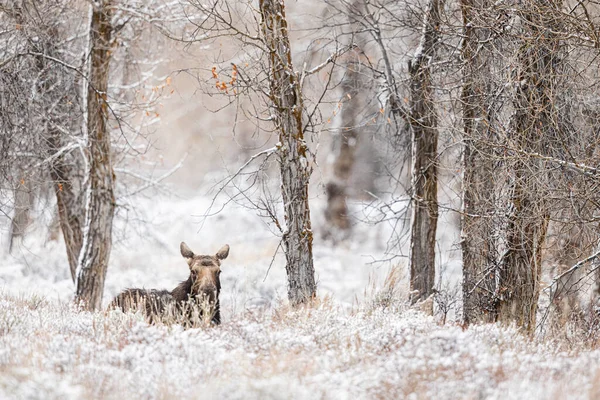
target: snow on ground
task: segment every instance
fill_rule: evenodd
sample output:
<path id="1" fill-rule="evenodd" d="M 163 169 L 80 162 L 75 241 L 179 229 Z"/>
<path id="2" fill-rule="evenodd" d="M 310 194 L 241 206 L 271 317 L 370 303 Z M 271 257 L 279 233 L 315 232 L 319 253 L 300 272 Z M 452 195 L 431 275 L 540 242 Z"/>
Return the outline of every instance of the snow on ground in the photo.
<path id="1" fill-rule="evenodd" d="M 225 242 L 231 246 L 230 257 L 223 262 L 221 302 L 224 322 L 220 327 L 183 330 L 180 326 L 148 326 L 139 315 L 105 312 L 91 313 L 78 311 L 69 303 L 73 291 L 61 242 L 47 241 L 42 231 L 31 233 L 13 255 L 0 255 L 0 399 L 174 398 L 279 399 L 351 399 L 384 398 L 499 399 L 600 398 L 600 351 L 584 350 L 582 346 L 524 338 L 515 329 L 478 325 L 464 330 L 452 322 L 441 326 L 438 320 L 405 306 L 406 281 L 400 282 L 393 298 L 383 302 L 381 285 L 390 266 L 371 262 L 382 257 L 389 232 L 384 225 L 376 227 L 358 224 L 352 240 L 336 245 L 315 239 L 314 257 L 321 301 L 313 306 L 293 311 L 285 305 L 286 292 L 283 256 L 277 256 L 269 269 L 278 241 L 264 221 L 247 209 L 230 206 L 216 216 L 204 220 L 200 217 L 210 205 L 210 197 L 193 195 L 186 198 L 159 196 L 138 199 L 120 212 L 105 292 L 104 305 L 124 287 L 171 288 L 187 277 L 187 267 L 179 252 L 179 243 L 184 240 L 197 253 L 215 253 Z M 315 199 L 313 210 L 316 230 L 321 222 L 319 199 Z M 457 263 L 448 249 L 446 263 Z"/>
<path id="2" fill-rule="evenodd" d="M 509 399 L 594 398 L 600 393 L 597 374 L 599 351 L 583 352 L 561 351 L 551 345 L 526 341 L 516 331 L 493 326 L 472 328 L 464 332 L 459 326 L 440 326 L 434 320 L 414 311 L 393 308 L 368 310 L 349 313 L 328 302 L 311 308 L 294 311 L 279 306 L 272 313 L 256 312 L 243 313 L 215 328 L 183 330 L 179 327 L 148 326 L 138 315 L 78 313 L 65 304 L 28 297 L 21 298 L 3 294 L 0 301 L 0 398 L 80 399 L 85 398 L 175 398 L 288 399 L 438 398 L 442 399 L 475 398 Z"/>

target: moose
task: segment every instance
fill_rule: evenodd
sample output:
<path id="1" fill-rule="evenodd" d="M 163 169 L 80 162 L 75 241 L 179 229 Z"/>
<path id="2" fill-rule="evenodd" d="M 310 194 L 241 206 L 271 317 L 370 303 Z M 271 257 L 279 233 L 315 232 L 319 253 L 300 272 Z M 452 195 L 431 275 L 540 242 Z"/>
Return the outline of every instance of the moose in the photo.
<path id="1" fill-rule="evenodd" d="M 190 274 L 188 278 L 171 291 L 165 290 L 131 288 L 123 291 L 113 299 L 109 306 L 109 310 L 119 308 L 124 312 L 141 310 L 151 323 L 161 320 L 169 320 L 179 322 L 187 326 L 194 326 L 195 321 L 209 321 L 217 325 L 221 323 L 219 297 L 221 287 L 220 282 L 220 270 L 221 260 L 226 259 L 229 253 L 229 245 L 225 245 L 214 255 L 196 255 L 183 241 L 180 246 L 181 253 L 188 263 Z"/>

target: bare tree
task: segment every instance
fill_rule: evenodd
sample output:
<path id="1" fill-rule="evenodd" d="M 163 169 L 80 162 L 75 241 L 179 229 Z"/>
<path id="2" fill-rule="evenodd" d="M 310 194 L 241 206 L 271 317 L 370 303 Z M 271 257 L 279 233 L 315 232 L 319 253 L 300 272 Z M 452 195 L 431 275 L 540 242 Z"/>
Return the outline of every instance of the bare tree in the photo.
<path id="1" fill-rule="evenodd" d="M 47 196 L 49 182 L 53 188 L 72 278 L 76 284 L 76 299 L 91 309 L 100 307 L 104 282 L 112 241 L 112 221 L 116 204 L 115 195 L 115 171 L 112 166 L 115 159 L 122 167 L 118 172 L 124 175 L 120 185 L 123 199 L 156 185 L 161 178 L 147 178 L 145 172 L 133 173 L 123 167 L 130 152 L 139 155 L 147 149 L 147 145 L 140 148 L 137 142 L 145 140 L 145 128 L 157 120 L 158 114 L 151 111 L 166 84 L 156 85 L 146 91 L 141 86 L 154 79 L 153 69 L 161 60 L 148 62 L 143 58 L 147 51 L 139 51 L 139 43 L 149 22 L 164 23 L 161 13 L 171 13 L 173 24 L 180 9 L 174 6 L 155 9 L 152 2 L 101 1 L 88 4 L 91 8 L 83 7 L 78 0 L 43 1 L 14 0 L 0 5 L 0 22 L 5 33 L 0 41 L 0 99 L 2 105 L 0 113 L 0 150 L 4 156 L 0 170 L 2 177 L 11 188 L 32 187 L 29 196 Z M 22 235 L 23 221 L 28 221 L 26 199 L 19 189 L 14 208 L 14 234 Z M 144 65 L 142 77 L 129 78 L 139 65 Z M 132 95 L 133 88 L 144 90 L 141 102 Z M 125 191 L 127 182 L 136 188 Z M 112 59 L 116 68 L 108 71 Z M 109 127 L 109 116 L 114 125 Z"/>
<path id="2" fill-rule="evenodd" d="M 326 184 L 327 206 L 325 213 L 328 222 L 336 229 L 344 231 L 350 229 L 350 221 L 347 203 L 349 181 L 355 161 L 358 136 L 357 119 L 359 114 L 360 96 L 357 90 L 360 86 L 359 64 L 349 61 L 346 67 L 346 72 L 341 84 L 342 91 L 347 98 L 341 111 L 341 126 L 336 136 L 336 147 L 333 151 L 335 155 L 333 163 L 333 178 Z"/>
<path id="3" fill-rule="evenodd" d="M 4 138 L 8 139 L 18 134 L 21 139 L 13 143 L 7 158 L 12 166 L 22 176 L 20 186 L 27 189 L 28 205 L 23 205 L 21 201 L 15 201 L 14 233 L 22 234 L 28 211 L 32 206 L 36 195 L 43 193 L 40 189 L 46 181 L 51 181 L 56 195 L 61 226 L 66 245 L 71 274 L 74 281 L 78 255 L 81 247 L 83 217 L 79 193 L 81 186 L 81 163 L 77 131 L 82 124 L 82 115 L 79 108 L 78 92 L 82 74 L 78 73 L 77 67 L 60 58 L 67 52 L 67 45 L 70 51 L 77 52 L 77 41 L 65 39 L 67 30 L 59 19 L 68 16 L 72 6 L 68 1 L 58 3 L 27 1 L 15 1 L 5 6 L 6 17 L 11 19 L 17 28 L 13 33 L 14 51 L 5 53 L 9 62 L 3 67 L 3 76 L 13 78 L 6 83 L 3 98 L 11 100 L 3 117 Z M 28 91 L 34 94 L 30 100 L 26 102 L 20 91 Z M 17 200 L 23 200 L 25 192 L 19 188 Z M 49 177 L 44 171 L 49 170 Z"/>
<path id="4" fill-rule="evenodd" d="M 336 230 L 346 235 L 351 226 L 351 221 L 347 204 L 347 199 L 352 188 L 350 180 L 355 169 L 359 140 L 364 147 L 368 128 L 363 122 L 365 118 L 365 107 L 369 102 L 368 98 L 373 96 L 373 91 L 369 89 L 366 79 L 369 69 L 365 60 L 365 41 L 361 32 L 362 26 L 357 22 L 355 13 L 359 12 L 363 8 L 360 0 L 354 0 L 343 9 L 347 15 L 350 31 L 349 36 L 350 46 L 357 50 L 345 56 L 344 73 L 340 83 L 341 94 L 340 127 L 334 133 L 332 146 L 333 160 L 333 175 L 326 184 L 327 206 L 325 213 L 326 219 L 331 225 L 327 232 L 334 237 L 337 235 Z"/>
<path id="5" fill-rule="evenodd" d="M 498 308 L 498 320 L 505 322 L 513 322 L 530 332 L 534 330 L 539 297 L 542 255 L 549 220 L 548 193 L 549 186 L 544 173 L 545 163 L 541 160 L 527 160 L 517 159 L 512 166 L 511 208 L 507 228 L 507 250 L 501 261 L 502 291 Z M 517 148 L 529 153 L 545 152 L 551 141 L 561 136 L 556 116 L 556 78 L 560 71 L 561 41 L 556 35 L 546 32 L 556 27 L 555 10 L 562 8 L 562 1 L 545 2 L 529 1 L 522 9 L 523 28 L 526 38 L 535 38 L 533 43 L 526 39 L 518 55 L 519 64 L 516 79 L 518 83 L 514 102 L 515 112 L 513 121 L 514 127 L 510 132 L 509 138 Z"/>
<path id="6" fill-rule="evenodd" d="M 288 277 L 288 297 L 292 304 L 304 303 L 316 295 L 312 249 L 313 237 L 308 200 L 308 186 L 311 172 L 310 157 L 304 136 L 303 121 L 303 96 L 299 83 L 299 79 L 293 68 L 286 16 L 283 1 L 271 0 L 261 0 L 259 4 L 261 16 L 261 33 L 266 47 L 269 65 L 269 95 L 276 128 L 279 134 L 278 155 L 282 182 L 281 186 L 286 226 L 283 236 L 283 243 L 286 256 L 286 269 Z"/>
<path id="7" fill-rule="evenodd" d="M 437 193 L 437 168 L 438 158 L 437 149 L 438 141 L 437 120 L 431 69 L 440 33 L 441 15 L 443 0 L 429 0 L 424 20 L 422 34 L 419 46 L 409 63 L 410 83 L 410 108 L 409 112 L 412 134 L 412 208 L 411 231 L 410 272 L 411 291 L 415 292 L 413 300 L 425 299 L 432 294 L 435 282 L 435 249 L 438 212 Z"/>
<path id="8" fill-rule="evenodd" d="M 488 12 L 491 4 L 486 0 L 461 0 L 461 8 L 463 21 L 464 37 L 462 42 L 463 84 L 461 96 L 464 132 L 461 231 L 461 245 L 463 265 L 463 318 L 465 323 L 480 321 L 494 322 L 495 316 L 496 302 L 499 289 L 499 280 L 498 265 L 495 261 L 497 243 L 493 241 L 491 223 L 494 207 L 493 163 L 489 156 L 490 150 L 486 148 L 486 143 L 493 138 L 493 125 L 491 119 L 489 93 L 494 93 L 494 87 L 490 78 L 491 70 L 491 56 L 488 43 L 493 39 L 492 12 Z"/>
<path id="9" fill-rule="evenodd" d="M 592 49 L 596 20 L 583 3 L 567 10 L 563 1 L 542 2 L 531 0 L 512 7 L 501 2 L 463 1 L 461 5 L 463 20 L 462 62 L 463 78 L 461 101 L 463 124 L 464 156 L 462 226 L 464 320 L 468 323 L 474 321 L 515 323 L 529 333 L 535 330 L 543 264 L 550 266 L 546 273 L 551 273 L 556 263 L 563 264 L 560 279 L 553 280 L 551 297 L 565 295 L 563 282 L 574 288 L 581 287 L 570 274 L 593 260 L 585 258 L 595 251 L 595 241 L 591 236 L 597 225 L 597 202 L 589 188 L 596 185 L 598 174 L 588 169 L 596 156 L 589 143 L 597 143 L 597 132 L 590 128 L 597 119 L 596 108 L 597 86 L 590 83 L 588 66 L 594 63 L 598 53 Z M 582 35 L 573 32 L 590 32 Z"/>
<path id="10" fill-rule="evenodd" d="M 90 64 L 87 89 L 87 179 L 85 215 L 86 220 L 82 246 L 78 263 L 76 297 L 87 309 L 100 309 L 105 279 L 111 248 L 112 223 L 115 205 L 114 190 L 114 175 L 111 159 L 111 144 L 110 133 L 107 126 L 108 112 L 107 96 L 112 33 L 111 16 L 112 0 L 101 0 L 92 4 L 90 27 Z"/>

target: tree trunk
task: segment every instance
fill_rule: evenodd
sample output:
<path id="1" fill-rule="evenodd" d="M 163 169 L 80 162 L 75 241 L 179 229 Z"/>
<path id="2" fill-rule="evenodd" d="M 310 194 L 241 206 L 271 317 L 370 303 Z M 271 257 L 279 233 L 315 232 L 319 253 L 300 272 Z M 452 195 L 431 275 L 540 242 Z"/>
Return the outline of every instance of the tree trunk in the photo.
<path id="1" fill-rule="evenodd" d="M 87 142 L 88 161 L 86 218 L 84 228 L 83 243 L 79 257 L 77 276 L 76 300 L 82 303 L 84 307 L 91 310 L 100 308 L 111 247 L 112 224 L 115 202 L 113 190 L 114 178 L 111 160 L 110 133 L 107 126 L 108 113 L 107 94 L 111 36 L 111 0 L 98 0 L 91 5 L 93 6 L 90 29 L 90 68 L 87 95 Z"/>
<path id="2" fill-rule="evenodd" d="M 29 177 L 18 183 L 18 186 L 13 189 L 14 197 L 14 213 L 11 222 L 9 240 L 9 252 L 11 252 L 16 244 L 18 245 L 24 238 L 26 228 L 30 225 L 30 212 L 33 206 L 34 196 L 34 187 Z"/>
<path id="3" fill-rule="evenodd" d="M 410 284 L 413 301 L 424 299 L 432 295 L 435 282 L 435 244 L 438 213 L 437 194 L 437 145 L 438 141 L 437 122 L 431 78 L 431 65 L 439 37 L 440 17 L 442 6 L 442 0 L 430 0 L 428 6 L 419 47 L 409 64 L 410 80 L 410 120 L 412 132 L 412 208 L 410 264 Z"/>
<path id="4" fill-rule="evenodd" d="M 490 20 L 485 14 L 490 6 L 489 0 L 461 0 L 464 34 L 462 43 L 463 81 L 462 99 L 464 132 L 461 230 L 461 244 L 463 267 L 463 319 L 466 324 L 473 322 L 491 322 L 495 321 L 497 295 L 499 290 L 497 264 L 495 254 L 497 245 L 492 234 L 492 216 L 494 212 L 494 181 L 491 157 L 484 152 L 486 144 L 492 137 L 491 131 L 492 125 L 488 111 L 488 96 L 492 91 L 492 85 L 488 84 L 491 71 L 489 64 L 490 55 L 486 45 L 491 33 Z"/>
<path id="5" fill-rule="evenodd" d="M 520 158 L 514 162 L 511 207 L 507 231 L 507 251 L 502 260 L 502 291 L 498 308 L 498 320 L 507 323 L 515 323 L 528 332 L 534 332 L 540 287 L 539 283 L 541 271 L 542 252 L 549 220 L 547 187 L 547 170 L 541 160 Z M 552 11 L 562 8 L 562 1 L 532 0 L 524 6 L 523 15 L 524 33 L 519 55 L 519 68 L 516 79 L 518 83 L 514 105 L 515 109 L 514 126 L 510 140 L 518 149 L 530 153 L 546 153 L 551 147 L 550 141 L 558 136 L 556 101 L 557 88 L 555 82 L 560 62 L 560 42 L 553 32 L 555 22 Z"/>
<path id="6" fill-rule="evenodd" d="M 312 249 L 313 238 L 308 200 L 308 187 L 311 171 L 308 158 L 308 150 L 305 142 L 302 121 L 303 106 L 301 89 L 293 67 L 283 0 L 259 0 L 261 18 L 261 31 L 268 53 L 269 64 L 270 98 L 275 125 L 279 136 L 279 149 L 278 153 L 282 183 L 281 187 L 284 206 L 286 229 L 283 236 L 283 244 L 286 257 L 286 268 L 288 279 L 288 298 L 293 305 L 303 303 L 313 298 L 316 294 Z"/>
<path id="7" fill-rule="evenodd" d="M 62 153 L 60 149 L 65 145 L 60 133 L 57 129 L 50 128 L 48 134 L 48 143 L 50 148 L 50 152 L 54 160 L 51 164 L 50 173 L 56 197 L 60 226 L 65 244 L 72 280 L 76 283 L 76 272 L 83 239 L 83 211 L 80 205 L 81 196 L 76 192 L 81 185 L 80 179 L 66 159 L 66 155 Z"/>
<path id="8" fill-rule="evenodd" d="M 365 47 L 365 41 L 361 32 L 363 26 L 356 22 L 353 13 L 362 12 L 362 1 L 354 0 L 348 6 L 349 24 L 352 31 L 350 45 L 356 46 L 360 49 L 358 54 L 353 59 L 349 54 L 345 64 L 345 73 L 340 84 L 343 105 L 340 111 L 341 125 L 334 137 L 332 148 L 333 160 L 333 176 L 326 185 L 327 207 L 325 214 L 327 221 L 334 228 L 328 233 L 335 235 L 335 230 L 343 234 L 347 234 L 351 227 L 351 222 L 348 214 L 347 199 L 349 195 L 350 181 L 355 167 L 359 142 L 362 136 L 367 133 L 368 128 L 364 126 L 358 126 L 360 120 L 364 117 L 365 99 L 368 95 L 364 77 L 364 71 L 360 71 L 361 65 L 365 60 L 360 59 L 362 52 Z M 372 177 L 367 174 L 367 179 Z"/>
<path id="9" fill-rule="evenodd" d="M 345 103 L 341 111 L 341 125 L 336 138 L 338 148 L 334 150 L 335 156 L 333 163 L 333 178 L 326 185 L 327 202 L 326 219 L 337 230 L 347 230 L 351 227 L 346 200 L 349 181 L 354 166 L 358 132 L 356 126 L 356 116 L 360 114 L 358 105 L 360 100 L 357 92 L 360 85 L 360 79 L 356 68 L 358 67 L 349 61 L 346 65 L 346 73 L 341 83 L 342 94 L 351 96 Z"/>

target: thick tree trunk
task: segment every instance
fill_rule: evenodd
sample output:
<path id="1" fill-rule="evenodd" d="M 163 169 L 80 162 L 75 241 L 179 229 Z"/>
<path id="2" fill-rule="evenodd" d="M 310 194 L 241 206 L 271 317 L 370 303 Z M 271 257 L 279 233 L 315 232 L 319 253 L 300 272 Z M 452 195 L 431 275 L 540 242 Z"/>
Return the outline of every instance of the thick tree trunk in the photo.
<path id="1" fill-rule="evenodd" d="M 88 163 L 86 217 L 84 228 L 83 243 L 79 257 L 77 276 L 76 300 L 81 302 L 86 309 L 100 309 L 104 284 L 111 248 L 112 223 L 114 212 L 115 201 L 113 192 L 114 178 L 111 160 L 110 135 L 107 125 L 108 112 L 107 95 L 111 34 L 111 0 L 97 0 L 93 5 L 90 29 L 90 68 L 87 97 Z"/>
<path id="2" fill-rule="evenodd" d="M 286 268 L 288 279 L 288 298 L 293 305 L 304 303 L 316 295 L 312 249 L 313 238 L 308 200 L 308 187 L 311 170 L 309 164 L 307 147 L 305 142 L 302 121 L 303 106 L 301 89 L 293 67 L 283 0 L 259 0 L 261 18 L 261 31 L 268 53 L 269 62 L 270 96 L 271 105 L 279 138 L 279 160 L 282 183 L 281 187 L 283 200 L 286 226 L 283 238 L 284 249 L 286 256 Z"/>
<path id="3" fill-rule="evenodd" d="M 540 189 L 537 185 L 532 185 L 524 164 L 515 167 L 515 181 L 511 200 L 513 208 L 507 231 L 507 241 L 508 249 L 502 261 L 501 279 L 502 285 L 498 306 L 497 316 L 498 320 L 507 323 L 515 323 L 529 332 L 534 331 L 540 289 L 539 284 L 541 272 L 542 250 L 548 224 L 548 216 L 544 204 L 544 200 L 538 196 Z"/>
<path id="4" fill-rule="evenodd" d="M 492 217 L 494 210 L 494 181 L 491 157 L 484 152 L 487 141 L 492 139 L 492 125 L 488 111 L 489 102 L 488 97 L 492 90 L 489 80 L 490 68 L 490 55 L 485 44 L 489 41 L 491 20 L 487 19 L 485 14 L 490 6 L 489 0 L 461 0 L 464 34 L 462 43 L 463 75 L 463 88 L 461 96 L 463 111 L 464 136 L 461 231 L 461 244 L 463 267 L 463 319 L 466 324 L 473 322 L 495 322 L 496 305 L 499 284 L 495 249 L 497 245 L 492 234 Z"/>
<path id="5" fill-rule="evenodd" d="M 409 64 L 410 80 L 410 120 L 412 132 L 412 208 L 410 264 L 410 286 L 414 301 L 429 297 L 433 292 L 435 281 L 435 243 L 438 213 L 437 192 L 437 164 L 438 160 L 437 147 L 438 139 L 437 122 L 431 78 L 431 65 L 439 37 L 440 17 L 442 6 L 442 0 L 430 0 L 428 6 L 419 47 Z"/>
<path id="6" fill-rule="evenodd" d="M 507 251 L 502 260 L 502 291 L 498 308 L 498 320 L 508 323 L 514 323 L 531 333 L 535 328 L 536 315 L 540 288 L 539 283 L 541 271 L 542 251 L 546 236 L 549 218 L 547 202 L 548 174 L 541 160 L 530 159 L 517 159 L 514 164 L 511 203 L 512 208 L 507 230 Z M 560 9 L 562 1 L 531 0 L 523 9 L 524 41 L 520 49 L 517 92 L 514 103 L 515 111 L 511 141 L 520 150 L 530 153 L 546 153 L 550 147 L 549 141 L 557 136 L 556 109 L 556 79 L 561 56 L 560 42 L 552 31 L 554 23 L 552 9 Z"/>

